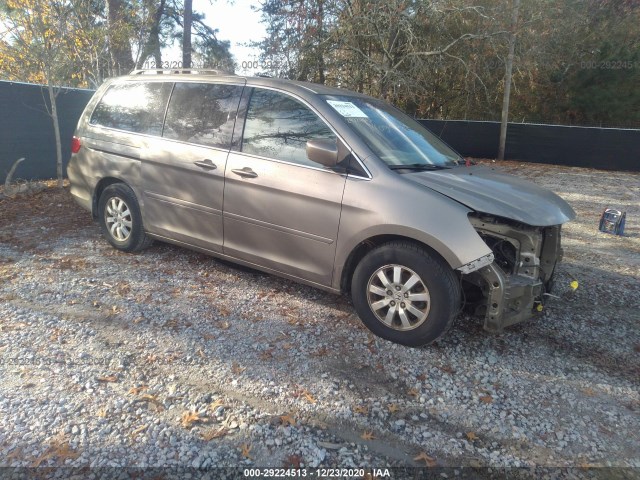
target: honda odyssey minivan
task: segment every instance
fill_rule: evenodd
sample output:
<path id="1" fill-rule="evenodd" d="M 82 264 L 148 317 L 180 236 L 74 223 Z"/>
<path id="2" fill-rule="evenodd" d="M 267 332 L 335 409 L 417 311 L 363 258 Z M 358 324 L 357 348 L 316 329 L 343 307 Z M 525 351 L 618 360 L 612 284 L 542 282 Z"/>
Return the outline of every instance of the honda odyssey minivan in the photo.
<path id="1" fill-rule="evenodd" d="M 446 333 L 463 306 L 482 318 L 485 329 L 495 331 L 532 317 L 549 292 L 561 253 L 561 225 L 576 216 L 570 206 L 558 196 L 527 181 L 480 166 L 470 165 L 429 130 L 383 101 L 342 89 L 272 78 L 253 78 L 193 70 L 189 71 L 135 71 L 127 76 L 108 80 L 97 90 L 81 117 L 73 140 L 68 172 L 73 198 L 97 219 L 107 240 L 116 248 L 129 253 L 141 250 L 155 240 L 173 243 L 337 293 L 349 293 L 361 321 L 376 335 L 400 344 L 418 346 L 431 342 Z"/>

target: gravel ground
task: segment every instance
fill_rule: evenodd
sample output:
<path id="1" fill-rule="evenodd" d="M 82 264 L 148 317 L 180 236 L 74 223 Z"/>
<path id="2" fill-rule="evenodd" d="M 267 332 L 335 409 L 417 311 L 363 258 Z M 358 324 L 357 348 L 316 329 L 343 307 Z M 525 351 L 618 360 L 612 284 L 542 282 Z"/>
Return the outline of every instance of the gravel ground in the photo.
<path id="1" fill-rule="evenodd" d="M 640 475 L 640 175 L 509 162 L 483 162 L 547 186 L 568 200 L 580 216 L 564 229 L 565 260 L 559 271 L 557 297 L 539 318 L 493 336 L 482 330 L 480 320 L 461 315 L 448 336 L 427 348 L 410 349 L 373 337 L 360 323 L 348 299 L 228 264 L 198 253 L 160 243 L 137 255 L 123 254 L 109 247 L 88 214 L 75 205 L 66 189 L 49 188 L 35 195 L 0 199 L 0 467 L 74 466 L 79 467 L 210 467 L 214 466 L 279 467 L 474 467 L 476 473 L 509 467 L 578 467 L 576 476 L 594 471 L 609 477 L 613 472 L 590 467 L 634 467 L 621 471 L 630 478 Z M 617 237 L 597 232 L 597 221 L 605 205 L 626 209 L 628 217 L 626 237 Z M 575 292 L 568 285 L 575 278 L 581 283 Z"/>

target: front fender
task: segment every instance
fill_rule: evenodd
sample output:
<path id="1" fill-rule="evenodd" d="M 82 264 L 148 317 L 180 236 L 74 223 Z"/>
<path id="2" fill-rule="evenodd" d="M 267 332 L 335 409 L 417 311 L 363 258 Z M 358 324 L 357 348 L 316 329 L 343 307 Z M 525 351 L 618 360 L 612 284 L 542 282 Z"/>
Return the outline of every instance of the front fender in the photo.
<path id="1" fill-rule="evenodd" d="M 398 192 L 398 182 L 391 182 L 379 177 L 374 181 L 348 178 L 346 183 L 337 244 L 333 284 L 333 288 L 339 288 L 344 268 L 350 255 L 358 245 L 369 239 L 383 235 L 390 235 L 411 239 L 428 246 L 439 254 L 452 269 L 457 269 L 478 259 L 493 254 L 468 220 L 468 215 L 472 210 L 434 191 L 413 185 L 408 182 L 402 185 L 402 191 Z"/>

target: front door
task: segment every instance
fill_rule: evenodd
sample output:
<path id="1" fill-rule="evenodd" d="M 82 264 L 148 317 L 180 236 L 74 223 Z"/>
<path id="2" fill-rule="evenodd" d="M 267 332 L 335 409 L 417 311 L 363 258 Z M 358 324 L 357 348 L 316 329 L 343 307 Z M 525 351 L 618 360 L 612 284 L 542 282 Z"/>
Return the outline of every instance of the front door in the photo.
<path id="1" fill-rule="evenodd" d="M 151 233 L 215 251 L 222 252 L 223 234 L 222 212 L 224 185 L 224 174 L 239 102 L 243 85 L 179 82 L 175 86 L 169 102 L 162 138 L 149 139 L 146 155 L 142 162 L 142 174 L 144 194 L 145 227 Z"/>
<path id="2" fill-rule="evenodd" d="M 345 177 L 309 160 L 306 154 L 306 142 L 311 139 L 325 138 L 336 139 L 335 135 L 318 115 L 302 102 L 281 92 L 256 88 L 250 98 L 240 151 L 232 151 L 228 158 L 225 175 L 226 179 L 224 195 L 224 253 L 281 272 L 324 285 L 331 283 Z"/>

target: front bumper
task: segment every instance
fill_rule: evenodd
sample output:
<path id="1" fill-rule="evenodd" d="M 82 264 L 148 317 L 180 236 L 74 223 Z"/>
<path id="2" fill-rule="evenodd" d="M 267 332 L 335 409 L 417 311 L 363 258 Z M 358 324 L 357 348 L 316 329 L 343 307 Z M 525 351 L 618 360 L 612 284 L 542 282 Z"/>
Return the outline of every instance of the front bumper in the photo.
<path id="1" fill-rule="evenodd" d="M 547 292 L 551 289 L 556 266 L 562 256 L 560 225 L 548 227 L 531 227 L 526 225 L 511 223 L 491 217 L 470 217 L 471 223 L 493 252 L 495 259 L 492 263 L 464 276 L 463 280 L 481 290 L 480 300 L 475 307 L 475 313 L 484 316 L 484 329 L 494 332 L 500 332 L 506 327 L 526 320 L 534 316 L 541 309 Z"/>

